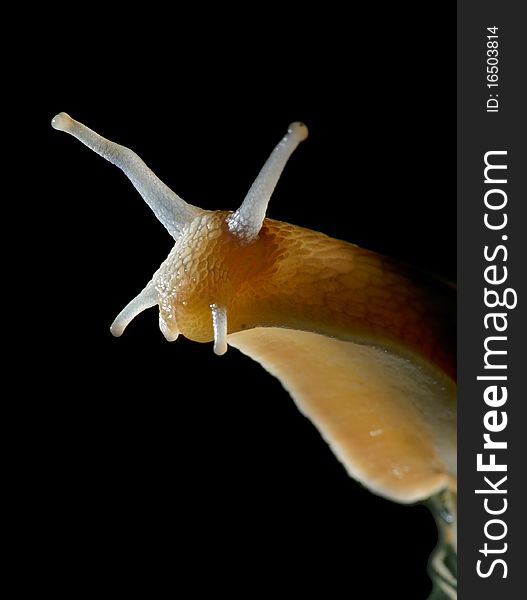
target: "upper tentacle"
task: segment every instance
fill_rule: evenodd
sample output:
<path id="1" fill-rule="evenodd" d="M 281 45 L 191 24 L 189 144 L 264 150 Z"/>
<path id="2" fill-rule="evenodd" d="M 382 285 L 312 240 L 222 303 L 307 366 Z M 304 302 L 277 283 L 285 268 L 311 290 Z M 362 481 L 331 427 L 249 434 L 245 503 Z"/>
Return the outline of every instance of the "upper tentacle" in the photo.
<path id="1" fill-rule="evenodd" d="M 70 117 L 70 116 L 63 112 L 55 116 L 51 123 L 54 128 L 69 133 L 101 156 L 122 169 L 150 207 L 158 219 L 165 227 L 175 240 L 179 237 L 183 228 L 202 212 L 199 208 L 187 203 L 171 190 L 151 171 L 137 154 L 128 148 L 110 141 Z"/>
<path id="2" fill-rule="evenodd" d="M 274 149 L 248 192 L 241 206 L 228 219 L 229 228 L 234 235 L 246 242 L 251 242 L 256 238 L 261 229 L 269 201 L 287 161 L 300 142 L 306 139 L 308 134 L 307 128 L 303 123 L 295 122 L 290 125 L 286 134 Z"/>

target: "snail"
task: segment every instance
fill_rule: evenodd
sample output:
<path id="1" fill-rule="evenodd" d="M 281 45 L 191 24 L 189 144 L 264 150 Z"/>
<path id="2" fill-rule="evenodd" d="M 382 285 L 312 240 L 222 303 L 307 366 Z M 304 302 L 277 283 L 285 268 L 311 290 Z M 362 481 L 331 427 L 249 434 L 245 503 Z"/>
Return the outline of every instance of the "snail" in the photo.
<path id="1" fill-rule="evenodd" d="M 446 597 L 455 598 L 456 510 L 456 429 L 455 336 L 456 294 L 454 286 L 394 260 L 324 234 L 266 217 L 268 202 L 289 157 L 307 135 L 306 125 L 293 122 L 263 167 L 239 208 L 234 211 L 207 211 L 187 203 L 163 184 L 134 152 L 104 138 L 62 112 L 51 121 L 54 128 L 68 133 L 123 170 L 174 240 L 172 251 L 140 293 L 120 312 L 111 326 L 112 335 L 120 336 L 132 320 L 145 309 L 159 306 L 159 328 L 168 341 L 175 341 L 180 334 L 197 342 L 213 342 L 214 353 L 223 355 L 231 345 L 258 362 L 281 382 L 301 410 L 314 424 L 349 474 L 372 492 L 396 502 L 413 503 L 431 499 L 442 537 L 431 562 L 434 581 Z"/>

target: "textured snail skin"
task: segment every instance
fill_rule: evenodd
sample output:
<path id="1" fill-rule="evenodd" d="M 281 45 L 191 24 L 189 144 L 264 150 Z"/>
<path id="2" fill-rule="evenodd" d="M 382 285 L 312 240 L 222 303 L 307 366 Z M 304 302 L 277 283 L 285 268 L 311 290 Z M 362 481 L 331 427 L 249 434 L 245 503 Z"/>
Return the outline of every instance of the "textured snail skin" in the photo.
<path id="1" fill-rule="evenodd" d="M 214 341 L 215 352 L 222 355 L 230 344 L 256 360 L 283 383 L 301 410 L 314 423 L 350 474 L 373 492 L 399 502 L 416 502 L 444 490 L 456 491 L 456 404 L 454 330 L 455 326 L 455 289 L 450 285 L 380 255 L 308 229 L 264 218 L 268 200 L 291 152 L 308 134 L 303 125 L 294 123 L 271 156 L 240 208 L 236 212 L 202 210 L 186 203 L 163 185 L 133 152 L 102 138 L 62 113 L 53 120 L 54 127 L 68 132 L 124 170 L 175 240 L 174 248 L 144 289 L 120 314 L 111 328 L 119 336 L 131 320 L 144 309 L 159 305 L 161 330 L 168 340 L 176 340 L 179 334 L 199 342 Z"/>
<path id="2" fill-rule="evenodd" d="M 418 356 L 435 364 L 454 379 L 455 375 L 454 349 L 455 295 L 453 288 L 383 256 L 308 229 L 265 218 L 258 238 L 251 245 L 243 245 L 226 228 L 227 212 L 206 212 L 176 245 L 154 280 L 161 294 L 172 299 L 169 310 L 162 314 L 168 322 L 175 312 L 180 333 L 195 341 L 207 342 L 213 339 L 209 305 L 214 303 L 226 306 L 229 317 L 229 333 L 251 328 L 274 326 L 311 331 L 343 339 L 379 344 L 405 354 Z"/>

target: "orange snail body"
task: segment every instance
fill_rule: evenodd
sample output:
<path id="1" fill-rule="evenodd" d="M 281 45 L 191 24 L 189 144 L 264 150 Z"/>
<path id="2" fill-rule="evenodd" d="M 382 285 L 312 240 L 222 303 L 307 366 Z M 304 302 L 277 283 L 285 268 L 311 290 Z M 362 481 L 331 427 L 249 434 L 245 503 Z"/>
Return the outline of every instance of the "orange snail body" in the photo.
<path id="1" fill-rule="evenodd" d="M 308 132 L 303 124 L 293 123 L 264 166 L 238 210 L 210 212 L 188 204 L 161 182 L 134 152 L 104 138 L 62 112 L 51 121 L 54 128 L 67 132 L 123 170 L 173 238 L 174 248 L 141 292 L 120 312 L 111 327 L 113 335 L 121 335 L 129 322 L 144 310 L 158 305 L 160 330 L 170 342 L 181 334 L 200 343 L 214 340 L 214 352 L 222 355 L 230 344 L 252 358 L 280 380 L 304 415 L 310 418 L 351 476 L 375 493 L 395 501 L 408 503 L 440 497 L 436 518 L 444 540 L 431 561 L 439 587 L 451 598 L 455 597 L 455 576 L 442 564 L 448 547 L 456 554 L 456 472 L 455 287 L 388 258 L 310 230 L 265 218 L 268 202 L 288 158 Z"/>
<path id="2" fill-rule="evenodd" d="M 314 231 L 266 218 L 257 238 L 250 244 L 243 243 L 230 232 L 226 223 L 228 211 L 204 213 L 199 225 L 176 245 L 155 283 L 160 295 L 172 299 L 160 313 L 169 327 L 172 320 L 182 334 L 193 341 L 208 342 L 214 339 L 210 308 L 213 303 L 225 306 L 228 317 L 228 333 L 259 327 L 281 327 L 310 331 L 342 339 L 382 345 L 404 355 L 413 354 L 432 362 L 455 380 L 454 324 L 455 320 L 455 290 L 450 286 L 380 255 Z"/>

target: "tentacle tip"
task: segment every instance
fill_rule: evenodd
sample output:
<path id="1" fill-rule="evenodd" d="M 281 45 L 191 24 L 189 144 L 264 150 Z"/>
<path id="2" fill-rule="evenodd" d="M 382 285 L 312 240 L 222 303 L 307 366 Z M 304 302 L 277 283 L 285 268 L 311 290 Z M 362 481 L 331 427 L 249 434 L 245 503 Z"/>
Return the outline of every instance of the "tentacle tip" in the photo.
<path id="1" fill-rule="evenodd" d="M 70 128 L 73 123 L 73 119 L 65 112 L 61 112 L 54 117 L 51 122 L 52 127 L 57 130 L 62 131 L 66 131 Z"/>
<path id="2" fill-rule="evenodd" d="M 212 316 L 212 321 L 214 337 L 214 353 L 217 355 L 222 355 L 226 353 L 228 347 L 227 342 L 227 311 L 225 307 L 214 303 L 210 305 Z"/>
<path id="3" fill-rule="evenodd" d="M 215 342 L 214 345 L 214 353 L 219 356 L 223 355 L 227 352 L 228 346 L 227 342 L 219 343 Z"/>
<path id="4" fill-rule="evenodd" d="M 308 128 L 304 123 L 300 122 L 294 122 L 289 125 L 288 129 L 288 133 L 293 137 L 299 142 L 304 141 L 308 136 Z"/>
<path id="5" fill-rule="evenodd" d="M 122 324 L 114 322 L 110 327 L 110 330 L 111 334 L 115 337 L 121 337 L 124 331 L 125 327 L 122 326 Z"/>

